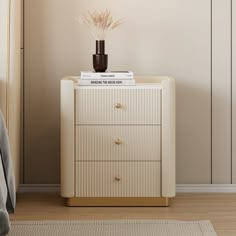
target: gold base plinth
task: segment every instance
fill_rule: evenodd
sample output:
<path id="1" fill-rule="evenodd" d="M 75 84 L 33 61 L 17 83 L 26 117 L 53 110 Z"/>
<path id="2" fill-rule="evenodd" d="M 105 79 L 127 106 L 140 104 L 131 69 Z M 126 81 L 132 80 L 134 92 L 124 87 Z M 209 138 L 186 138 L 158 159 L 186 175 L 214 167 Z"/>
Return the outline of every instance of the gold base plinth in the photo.
<path id="1" fill-rule="evenodd" d="M 90 197 L 84 197 L 86 198 L 80 197 L 75 197 L 73 198 L 67 198 L 66 201 L 66 205 L 69 206 L 97 206 L 101 206 L 99 207 L 106 206 L 144 206 L 142 207 L 149 206 L 162 206 L 166 207 L 169 206 L 169 198 L 159 197 Z"/>

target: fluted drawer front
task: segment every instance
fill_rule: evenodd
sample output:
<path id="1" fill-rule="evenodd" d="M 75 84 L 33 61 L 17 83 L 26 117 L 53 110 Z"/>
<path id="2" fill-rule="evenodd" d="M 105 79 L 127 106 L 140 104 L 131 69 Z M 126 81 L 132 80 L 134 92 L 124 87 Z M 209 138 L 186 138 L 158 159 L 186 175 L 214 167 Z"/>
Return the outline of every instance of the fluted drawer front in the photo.
<path id="1" fill-rule="evenodd" d="M 160 197 L 160 162 L 76 162 L 76 197 Z"/>
<path id="2" fill-rule="evenodd" d="M 113 126 L 109 125 L 107 126 L 98 125 L 100 126 L 88 125 L 83 125 L 79 126 L 76 126 L 76 160 L 93 161 L 101 160 L 106 161 L 125 161 L 130 160 L 134 161 L 147 160 L 160 160 L 160 126 L 156 125 L 151 126 L 143 125 L 126 126 L 126 125 L 121 126 L 117 125 Z"/>
<path id="3" fill-rule="evenodd" d="M 76 123 L 79 124 L 160 124 L 160 88 L 154 87 L 122 86 L 122 88 L 118 87 L 111 88 L 97 87 L 80 87 L 76 89 Z"/>

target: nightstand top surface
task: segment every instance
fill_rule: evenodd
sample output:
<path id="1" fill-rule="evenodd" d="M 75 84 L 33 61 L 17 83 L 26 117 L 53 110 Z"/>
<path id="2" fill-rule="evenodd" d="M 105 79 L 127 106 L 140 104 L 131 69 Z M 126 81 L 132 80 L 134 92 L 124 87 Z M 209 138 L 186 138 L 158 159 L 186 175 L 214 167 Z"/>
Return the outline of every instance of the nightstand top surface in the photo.
<path id="1" fill-rule="evenodd" d="M 160 90 L 163 86 L 163 83 L 166 82 L 175 83 L 175 79 L 173 77 L 165 76 L 135 76 L 134 78 L 136 82 L 136 85 L 128 86 L 115 86 L 117 85 L 105 86 L 101 85 L 101 86 L 96 85 L 94 86 L 88 85 L 90 86 L 82 86 L 78 85 L 79 79 L 80 81 L 80 76 L 66 76 L 62 79 L 65 80 L 69 80 L 74 82 L 74 85 L 76 89 L 85 87 L 88 88 L 99 88 L 97 89 L 111 88 L 122 89 L 127 88 L 131 89 L 132 88 L 137 88 L 141 87 L 150 88 L 156 87 L 154 88 L 160 88 Z"/>

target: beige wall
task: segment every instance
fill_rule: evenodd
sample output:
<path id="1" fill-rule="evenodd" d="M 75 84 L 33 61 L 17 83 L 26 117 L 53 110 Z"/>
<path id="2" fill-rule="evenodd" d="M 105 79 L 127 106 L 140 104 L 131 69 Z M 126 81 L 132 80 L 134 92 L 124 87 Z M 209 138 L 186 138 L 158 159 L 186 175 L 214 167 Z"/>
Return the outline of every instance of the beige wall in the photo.
<path id="1" fill-rule="evenodd" d="M 230 44 L 231 34 L 230 22 L 228 18 L 231 9 L 230 0 L 213 0 L 213 11 L 217 13 L 223 11 L 222 19 L 218 19 L 216 14 L 213 22 L 215 30 L 211 41 L 211 0 L 118 0 L 97 0 L 25 0 L 24 75 L 24 183 L 59 183 L 59 149 L 59 115 L 59 81 L 65 75 L 78 75 L 81 70 L 92 70 L 92 55 L 94 51 L 94 40 L 85 27 L 78 24 L 75 18 L 88 9 L 110 8 L 116 18 L 124 18 L 125 23 L 118 29 L 110 34 L 106 42 L 106 50 L 109 56 L 109 69 L 116 70 L 133 70 L 136 75 L 171 75 L 175 77 L 177 82 L 177 183 L 231 183 L 231 160 L 233 164 L 233 173 L 236 172 L 235 157 L 231 155 L 231 95 L 225 101 L 224 94 L 230 95 L 231 88 L 231 75 L 228 71 L 232 60 L 228 58 L 231 48 Z M 218 59 L 221 54 L 229 59 L 222 65 Z M 221 112 L 227 112 L 220 121 L 216 119 Z M 211 61 L 211 49 L 216 59 Z M 227 35 L 221 41 L 221 32 Z M 218 99 L 224 103 L 217 107 Z M 217 50 L 224 44 L 223 52 Z M 217 77 L 218 71 L 222 74 Z M 224 132 L 223 137 L 220 130 Z M 216 151 L 220 148 L 221 152 Z"/>

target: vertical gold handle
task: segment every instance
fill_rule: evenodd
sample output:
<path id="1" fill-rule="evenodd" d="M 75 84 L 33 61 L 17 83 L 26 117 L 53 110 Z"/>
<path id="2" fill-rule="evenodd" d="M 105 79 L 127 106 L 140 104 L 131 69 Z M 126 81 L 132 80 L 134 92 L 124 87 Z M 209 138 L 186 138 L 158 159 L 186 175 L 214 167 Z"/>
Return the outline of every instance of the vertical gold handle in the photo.
<path id="1" fill-rule="evenodd" d="M 121 103 L 116 103 L 115 106 L 115 108 L 119 109 L 123 107 L 122 106 Z"/>
<path id="2" fill-rule="evenodd" d="M 116 139 L 115 142 L 115 144 L 119 145 L 122 144 L 122 140 L 120 139 Z"/>

